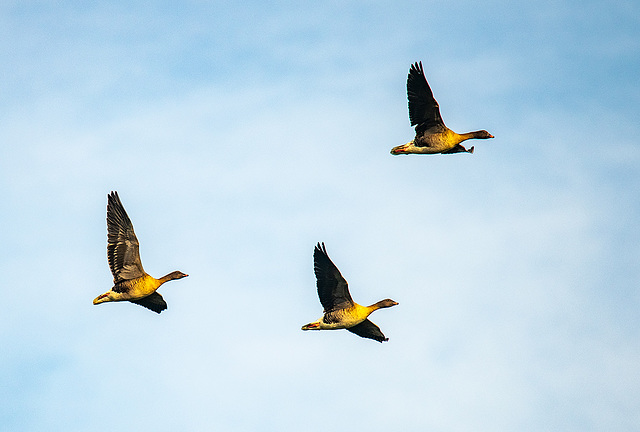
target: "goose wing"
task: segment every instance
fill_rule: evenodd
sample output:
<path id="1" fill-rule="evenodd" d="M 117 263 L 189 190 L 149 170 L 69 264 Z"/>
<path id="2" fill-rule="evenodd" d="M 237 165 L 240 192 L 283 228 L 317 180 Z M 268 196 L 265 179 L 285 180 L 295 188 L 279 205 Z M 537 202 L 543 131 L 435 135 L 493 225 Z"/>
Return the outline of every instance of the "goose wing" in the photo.
<path id="1" fill-rule="evenodd" d="M 349 292 L 347 282 L 343 277 L 338 269 L 330 259 L 327 254 L 324 243 L 318 243 L 314 250 L 314 270 L 317 281 L 317 289 L 320 301 L 326 313 L 334 310 L 347 308 L 354 304 Z"/>
<path id="2" fill-rule="evenodd" d="M 134 231 L 133 226 L 119 198 L 117 192 L 112 192 L 108 195 L 107 216 L 108 240 L 107 253 L 109 266 L 114 278 L 114 284 L 126 280 L 134 279 L 145 275 L 139 254 L 139 243 Z"/>
<path id="3" fill-rule="evenodd" d="M 361 337 L 366 338 L 372 339 L 381 342 L 388 341 L 388 340 L 381 331 L 379 327 L 367 319 L 363 320 L 365 321 L 346 329 L 349 331 Z"/>
<path id="4" fill-rule="evenodd" d="M 133 303 L 140 305 L 153 311 L 159 314 L 164 310 L 167 309 L 167 304 L 159 293 L 155 292 L 148 296 L 135 300 L 129 300 Z"/>
<path id="5" fill-rule="evenodd" d="M 411 126 L 416 126 L 416 132 L 421 132 L 435 126 L 445 126 L 439 110 L 439 106 L 425 77 L 421 61 L 412 65 L 409 72 L 407 80 L 407 90 L 409 115 Z"/>

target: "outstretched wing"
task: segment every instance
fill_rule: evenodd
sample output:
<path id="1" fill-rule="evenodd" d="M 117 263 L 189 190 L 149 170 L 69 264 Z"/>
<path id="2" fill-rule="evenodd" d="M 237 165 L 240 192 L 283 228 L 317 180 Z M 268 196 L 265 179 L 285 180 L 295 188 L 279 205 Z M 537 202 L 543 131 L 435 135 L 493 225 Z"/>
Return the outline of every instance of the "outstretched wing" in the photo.
<path id="1" fill-rule="evenodd" d="M 140 299 L 134 300 L 129 300 L 133 303 L 140 305 L 153 311 L 159 314 L 160 313 L 167 308 L 167 304 L 159 293 L 155 292 L 148 296 Z"/>
<path id="2" fill-rule="evenodd" d="M 112 192 L 108 195 L 107 216 L 108 240 L 107 253 L 108 261 L 114 280 L 114 284 L 126 280 L 134 279 L 145 274 L 139 255 L 139 244 L 131 222 L 119 198 L 117 192 Z"/>
<path id="3" fill-rule="evenodd" d="M 320 301 L 324 309 L 325 313 L 338 309 L 342 309 L 353 305 L 353 301 L 350 295 L 347 282 L 342 276 L 340 272 L 328 256 L 326 250 L 324 243 L 318 243 L 314 250 L 314 270 L 317 281 L 317 289 Z"/>
<path id="4" fill-rule="evenodd" d="M 420 132 L 438 125 L 445 126 L 441 117 L 438 104 L 434 97 L 423 71 L 422 63 L 420 62 L 412 65 L 409 72 L 407 80 L 407 90 L 409 115 L 411 126 L 416 126 L 416 132 Z"/>
<path id="5" fill-rule="evenodd" d="M 381 331 L 379 327 L 367 319 L 364 320 L 364 321 L 357 325 L 346 329 L 360 337 L 372 339 L 381 342 L 388 341 L 388 340 Z"/>

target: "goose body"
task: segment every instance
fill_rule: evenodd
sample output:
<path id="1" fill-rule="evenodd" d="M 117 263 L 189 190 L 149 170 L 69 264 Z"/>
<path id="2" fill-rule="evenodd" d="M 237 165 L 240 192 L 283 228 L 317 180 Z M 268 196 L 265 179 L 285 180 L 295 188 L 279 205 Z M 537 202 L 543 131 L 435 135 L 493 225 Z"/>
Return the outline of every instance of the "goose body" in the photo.
<path id="1" fill-rule="evenodd" d="M 368 320 L 368 316 L 375 310 L 394 306 L 398 303 L 390 299 L 386 299 L 369 306 L 363 306 L 354 302 L 350 295 L 346 281 L 328 256 L 324 243 L 318 243 L 314 250 L 314 270 L 317 281 L 317 290 L 324 312 L 323 316 L 314 322 L 302 326 L 302 330 L 325 330 L 346 329 L 359 336 L 376 340 L 380 342 L 388 341 L 377 325 Z"/>
<path id="2" fill-rule="evenodd" d="M 485 139 L 494 138 L 491 134 L 484 130 L 477 131 L 461 134 L 455 132 L 445 126 L 440 113 L 439 106 L 426 79 L 421 62 L 411 65 L 407 81 L 408 108 L 411 125 L 415 126 L 416 134 L 415 139 L 406 144 L 394 147 L 390 153 L 395 155 L 404 154 L 435 154 L 439 153 L 446 154 L 462 152 L 473 153 L 474 146 L 467 150 L 461 143 L 469 139 Z"/>
<path id="3" fill-rule="evenodd" d="M 179 271 L 174 271 L 159 279 L 150 276 L 143 269 L 139 253 L 139 244 L 131 222 L 116 192 L 112 192 L 108 195 L 107 216 L 108 240 L 107 253 L 108 261 L 114 280 L 114 286 L 108 291 L 92 300 L 94 305 L 106 302 L 129 301 L 145 307 L 157 313 L 161 312 L 168 307 L 162 296 L 155 291 L 167 281 L 178 279 L 189 276 Z"/>

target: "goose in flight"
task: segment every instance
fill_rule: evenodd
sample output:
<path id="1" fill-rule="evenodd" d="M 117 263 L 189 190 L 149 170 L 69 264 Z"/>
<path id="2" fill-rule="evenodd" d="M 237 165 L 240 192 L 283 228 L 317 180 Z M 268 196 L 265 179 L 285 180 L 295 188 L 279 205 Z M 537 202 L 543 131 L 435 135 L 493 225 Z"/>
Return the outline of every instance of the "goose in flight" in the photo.
<path id="1" fill-rule="evenodd" d="M 159 279 L 155 279 L 144 271 L 139 254 L 139 244 L 131 222 L 116 192 L 112 192 L 108 195 L 107 216 L 108 240 L 107 252 L 108 263 L 114 278 L 114 285 L 110 290 L 94 299 L 93 304 L 99 304 L 104 302 L 129 301 L 145 307 L 157 313 L 161 312 L 166 309 L 167 305 L 163 298 L 156 290 L 167 281 L 183 278 L 189 276 L 177 270 Z"/>
<path id="2" fill-rule="evenodd" d="M 370 306 L 361 306 L 353 301 L 349 292 L 347 281 L 343 277 L 338 269 L 328 257 L 324 243 L 318 243 L 314 250 L 314 270 L 317 281 L 317 289 L 320 301 L 324 309 L 324 315 L 316 321 L 302 326 L 302 330 L 322 330 L 345 329 L 363 338 L 369 338 L 381 342 L 388 340 L 381 331 L 377 325 L 368 320 L 368 316 L 375 310 L 394 306 L 399 303 L 387 298 Z"/>
<path id="3" fill-rule="evenodd" d="M 415 126 L 416 135 L 413 141 L 406 144 L 394 147 L 391 151 L 392 155 L 409 154 L 435 154 L 439 153 L 446 154 L 462 152 L 473 153 L 474 147 L 467 149 L 459 143 L 471 139 L 487 139 L 495 137 L 485 130 L 459 134 L 446 127 L 441 116 L 438 104 L 425 77 L 421 61 L 412 65 L 409 72 L 407 82 L 408 106 L 411 126 Z"/>

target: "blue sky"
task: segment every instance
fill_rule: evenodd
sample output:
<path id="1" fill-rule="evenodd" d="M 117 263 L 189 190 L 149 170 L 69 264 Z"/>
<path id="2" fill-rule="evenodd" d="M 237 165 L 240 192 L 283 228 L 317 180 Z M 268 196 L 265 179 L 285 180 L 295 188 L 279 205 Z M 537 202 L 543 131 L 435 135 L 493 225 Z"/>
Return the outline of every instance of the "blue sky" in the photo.
<path id="1" fill-rule="evenodd" d="M 402 2 L 156 2 L 7 2 L 0 5 L 0 242 L 1 289 L 0 338 L 0 430 L 27 431 L 193 430 L 274 431 L 368 430 L 443 431 L 638 430 L 640 390 L 640 255 L 639 204 L 640 8 L 636 2 Z M 176 269 L 191 275 L 159 289 L 170 307 L 159 316 L 133 304 L 90 304 L 113 284 L 106 260 L 106 194 L 117 189 L 135 227 L 145 269 L 156 278 Z M 354 300 L 367 304 L 389 297 L 401 304 L 371 316 L 391 341 L 382 345 L 345 332 L 301 332 L 300 326 L 321 316 L 312 265 L 313 245 L 321 240 L 349 283 Z M 406 76 L 411 63 L 421 60 L 447 126 L 459 132 L 486 128 L 496 139 L 477 142 L 474 155 L 391 156 L 388 150 L 413 138 L 407 115 Z"/>

